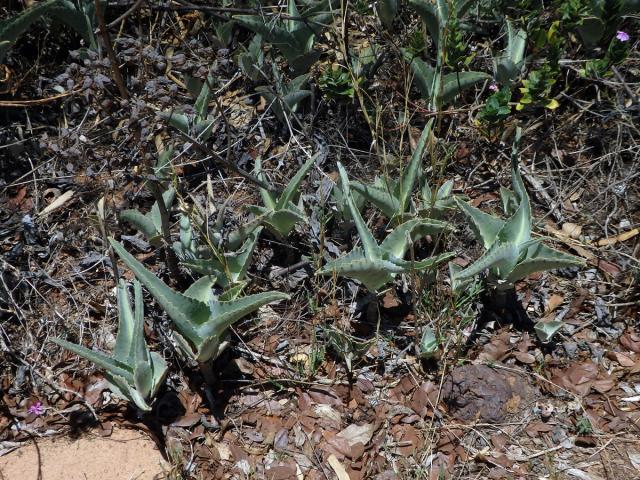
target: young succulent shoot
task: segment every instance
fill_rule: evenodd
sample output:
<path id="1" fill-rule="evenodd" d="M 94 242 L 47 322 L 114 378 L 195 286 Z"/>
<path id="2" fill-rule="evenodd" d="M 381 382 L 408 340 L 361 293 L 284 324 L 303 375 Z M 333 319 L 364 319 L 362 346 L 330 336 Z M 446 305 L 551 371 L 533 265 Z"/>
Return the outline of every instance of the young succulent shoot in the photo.
<path id="1" fill-rule="evenodd" d="M 152 246 L 157 247 L 161 245 L 163 236 L 162 225 L 162 219 L 161 210 L 158 202 L 154 202 L 151 209 L 147 214 L 143 214 L 137 210 L 133 209 L 129 209 L 125 210 L 120 213 L 120 219 L 129 223 L 140 231 Z M 176 192 L 173 188 L 169 188 L 162 193 L 162 197 L 167 211 L 169 211 L 174 201 Z"/>
<path id="2" fill-rule="evenodd" d="M 290 298 L 286 294 L 274 291 L 261 293 L 238 298 L 237 295 L 227 295 L 223 301 L 214 295 L 212 287 L 216 281 L 215 276 L 203 276 L 192 285 L 182 294 L 172 289 L 139 262 L 117 241 L 109 239 L 115 251 L 166 312 L 176 327 L 174 338 L 183 352 L 202 365 L 217 358 L 228 344 L 225 340 L 226 333 L 229 327 L 242 318 L 254 312 L 264 305 Z M 230 296 L 236 297 L 228 300 Z"/>
<path id="3" fill-rule="evenodd" d="M 320 55 L 320 51 L 313 49 L 315 37 L 322 30 L 323 26 L 330 23 L 332 16 L 329 2 L 325 0 L 313 3 L 306 3 L 310 6 L 302 13 L 298 9 L 295 0 L 287 0 L 287 19 L 281 20 L 279 16 L 274 16 L 274 21 L 268 23 L 262 15 L 237 15 L 233 17 L 239 24 L 262 36 L 266 41 L 278 49 L 286 59 L 290 68 L 299 73 L 307 72 Z"/>
<path id="4" fill-rule="evenodd" d="M 524 54 L 526 45 L 527 35 L 525 31 L 521 29 L 516 30 L 511 21 L 506 19 L 507 33 L 507 45 L 500 55 L 495 56 L 493 60 L 494 64 L 495 78 L 500 84 L 507 85 L 511 85 L 519 76 L 525 64 Z"/>
<path id="5" fill-rule="evenodd" d="M 167 365 L 163 358 L 155 352 L 150 352 L 144 338 L 144 323 L 143 302 L 140 282 L 134 281 L 134 308 L 132 308 L 124 280 L 121 280 L 117 288 L 119 324 L 114 351 L 111 356 L 87 348 L 61 339 L 52 339 L 55 343 L 72 352 L 92 362 L 99 367 L 105 370 L 105 376 L 112 386 L 115 393 L 134 404 L 142 411 L 150 411 L 152 402 L 167 375 Z"/>
<path id="6" fill-rule="evenodd" d="M 410 161 L 397 182 L 390 181 L 378 178 L 373 185 L 366 185 L 359 182 L 350 182 L 350 188 L 364 197 L 381 210 L 390 220 L 392 224 L 400 224 L 407 220 L 413 215 L 411 198 L 420 170 L 425 149 L 430 138 L 433 120 L 432 118 L 424 128 Z"/>
<path id="7" fill-rule="evenodd" d="M 540 240 L 532 240 L 532 217 L 530 201 L 518 168 L 518 148 L 521 132 L 518 128 L 511 158 L 513 192 L 506 189 L 500 189 L 504 213 L 510 217 L 506 220 L 487 214 L 459 199 L 455 199 L 456 204 L 467 218 L 474 233 L 485 249 L 485 253 L 475 262 L 464 269 L 450 264 L 451 279 L 454 290 L 464 287 L 465 283 L 482 273 L 487 272 L 484 280 L 486 293 L 497 311 L 503 311 L 508 307 L 507 302 L 515 298 L 515 283 L 529 275 L 537 272 L 584 264 L 581 259 L 543 245 Z"/>
<path id="8" fill-rule="evenodd" d="M 330 327 L 324 329 L 324 334 L 331 348 L 339 355 L 343 357 L 349 374 L 353 371 L 353 365 L 354 359 L 359 359 L 366 353 L 373 343 L 373 340 L 362 340 L 352 336 L 336 328 Z"/>
<path id="9" fill-rule="evenodd" d="M 389 234 L 381 244 L 377 243 L 362 217 L 351 195 L 349 180 L 343 166 L 338 163 L 344 197 L 356 226 L 363 248 L 356 247 L 347 255 L 331 261 L 318 271 L 316 275 L 336 275 L 356 279 L 372 291 L 376 291 L 393 280 L 397 274 L 431 269 L 455 255 L 450 252 L 418 261 L 404 260 L 404 257 L 412 242 L 427 235 L 434 235 L 441 232 L 452 230 L 448 224 L 436 220 L 424 219 L 415 219 L 402 223 Z"/>
<path id="10" fill-rule="evenodd" d="M 426 177 L 420 192 L 421 203 L 421 207 L 418 212 L 419 216 L 437 219 L 443 218 L 447 213 L 452 211 L 456 206 L 452 192 L 454 184 L 453 180 L 449 180 L 443 183 L 436 191 L 435 195 Z"/>
<path id="11" fill-rule="evenodd" d="M 311 95 L 311 91 L 303 88 L 309 79 L 309 74 L 301 75 L 286 83 L 282 79 L 274 64 L 273 67 L 276 88 L 275 90 L 268 86 L 260 86 L 256 88 L 256 92 L 260 93 L 265 99 L 267 104 L 270 106 L 276 116 L 281 122 L 285 123 L 287 116 L 296 112 L 300 103 L 305 99 Z"/>
<path id="12" fill-rule="evenodd" d="M 281 237 L 287 237 L 297 223 L 306 221 L 306 217 L 302 205 L 298 200 L 300 196 L 299 188 L 302 181 L 306 176 L 314 164 L 318 155 L 314 155 L 301 167 L 281 194 L 277 197 L 272 193 L 264 189 L 260 189 L 261 196 L 263 200 L 264 206 L 258 206 L 254 205 L 249 207 L 250 211 L 262 219 L 262 221 L 272 232 Z M 264 181 L 264 174 L 262 170 L 261 158 L 257 157 L 255 167 L 257 177 Z"/>
<path id="13" fill-rule="evenodd" d="M 424 360 L 428 360 L 437 357 L 439 353 L 439 344 L 436 337 L 435 333 L 433 329 L 429 327 L 425 327 L 421 338 L 419 352 L 420 358 Z"/>
<path id="14" fill-rule="evenodd" d="M 192 78 L 187 78 L 187 84 L 190 88 L 189 89 L 196 97 L 194 106 L 195 114 L 191 115 L 172 111 L 166 112 L 160 112 L 160 117 L 167 121 L 169 124 L 181 132 L 203 143 L 211 136 L 215 120 L 209 113 L 209 104 L 212 94 L 210 87 L 213 78 L 209 76 L 207 81 L 201 82 Z"/>
<path id="15" fill-rule="evenodd" d="M 215 276 L 219 285 L 224 288 L 229 288 L 240 284 L 245 285 L 244 281 L 250 260 L 263 227 L 259 227 L 249 234 L 243 245 L 237 251 L 221 253 L 216 247 L 201 246 L 197 244 L 189 216 L 182 214 L 180 220 L 180 241 L 174 243 L 174 249 L 181 264 L 189 269 L 202 275 Z"/>

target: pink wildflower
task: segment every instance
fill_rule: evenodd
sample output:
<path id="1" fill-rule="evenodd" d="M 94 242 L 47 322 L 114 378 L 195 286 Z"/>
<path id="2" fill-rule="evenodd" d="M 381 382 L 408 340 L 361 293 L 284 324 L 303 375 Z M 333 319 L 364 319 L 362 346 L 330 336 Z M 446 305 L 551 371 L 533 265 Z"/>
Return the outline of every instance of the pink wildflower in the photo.
<path id="1" fill-rule="evenodd" d="M 44 413 L 44 409 L 41 402 L 39 401 L 32 405 L 28 408 L 28 413 L 31 414 L 38 416 L 42 415 Z"/>
<path id="2" fill-rule="evenodd" d="M 628 33 L 627 33 L 623 31 L 617 31 L 616 36 L 617 39 L 622 42 L 626 42 L 629 41 L 630 37 L 629 37 Z"/>
<path id="3" fill-rule="evenodd" d="M 499 89 L 498 85 L 495 83 L 491 83 L 488 88 L 490 88 L 488 89 L 494 92 L 497 92 Z"/>

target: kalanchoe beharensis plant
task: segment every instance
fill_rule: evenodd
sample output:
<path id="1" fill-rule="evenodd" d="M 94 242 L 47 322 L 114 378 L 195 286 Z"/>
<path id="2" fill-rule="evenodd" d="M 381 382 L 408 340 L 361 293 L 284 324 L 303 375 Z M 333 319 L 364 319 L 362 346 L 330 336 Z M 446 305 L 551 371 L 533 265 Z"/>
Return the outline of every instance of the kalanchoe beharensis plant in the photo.
<path id="1" fill-rule="evenodd" d="M 271 44 L 281 52 L 294 72 L 301 73 L 309 71 L 310 67 L 320 57 L 320 52 L 314 49 L 315 36 L 320 33 L 324 26 L 332 20 L 332 13 L 330 9 L 330 2 L 323 0 L 314 3 L 306 2 L 308 6 L 304 11 L 300 12 L 294 0 L 287 0 L 287 18 L 283 19 L 279 16 L 274 16 L 272 21 L 267 17 L 256 15 L 237 15 L 233 17 L 239 24 L 261 35 L 265 41 Z"/>
<path id="2" fill-rule="evenodd" d="M 452 257 L 454 253 L 444 253 L 437 256 L 417 261 L 403 259 L 412 242 L 427 235 L 432 235 L 452 229 L 445 223 L 434 220 L 426 220 L 415 219 L 404 222 L 394 229 L 381 244 L 377 243 L 362 217 L 351 196 L 349 180 L 343 166 L 338 164 L 344 198 L 349 208 L 362 244 L 362 248 L 356 247 L 347 255 L 331 261 L 318 271 L 316 275 L 337 275 L 355 279 L 359 281 L 372 291 L 376 291 L 393 280 L 397 274 L 431 269 Z"/>
<path id="3" fill-rule="evenodd" d="M 464 49 L 459 36 L 455 35 L 456 30 L 449 27 L 458 25 L 458 20 L 462 18 L 473 2 L 469 0 L 455 1 L 451 3 L 451 10 L 446 0 L 437 0 L 433 2 L 426 0 L 413 0 L 409 3 L 416 9 L 422 18 L 437 49 L 436 65 L 433 66 L 421 59 L 405 52 L 406 60 L 410 62 L 415 81 L 424 98 L 428 100 L 431 108 L 439 110 L 446 104 L 451 103 L 457 95 L 479 83 L 492 77 L 484 72 L 468 71 L 444 73 L 445 66 L 448 62 L 447 54 L 451 49 L 453 56 L 452 61 L 459 62 L 463 55 Z"/>
<path id="4" fill-rule="evenodd" d="M 412 193 L 421 168 L 423 154 L 430 138 L 433 119 L 426 124 L 417 144 L 410 161 L 398 181 L 377 177 L 373 185 L 366 185 L 359 182 L 350 182 L 350 189 L 360 194 L 377 207 L 389 218 L 392 224 L 400 224 L 415 215 L 411 200 Z"/>
<path id="5" fill-rule="evenodd" d="M 272 193 L 264 189 L 260 189 L 260 191 L 264 206 L 250 206 L 249 210 L 260 218 L 269 230 L 282 237 L 286 237 L 293 229 L 297 223 L 306 221 L 306 217 L 302 204 L 297 201 L 301 198 L 299 188 L 302 181 L 314 164 L 318 155 L 314 155 L 301 167 L 281 194 L 277 197 Z M 264 180 L 264 174 L 262 170 L 261 158 L 257 157 L 255 166 L 256 174 L 261 180 Z"/>
<path id="6" fill-rule="evenodd" d="M 52 339 L 55 343 L 88 360 L 105 370 L 105 376 L 113 387 L 115 393 L 133 403 L 142 411 L 150 411 L 152 402 L 163 382 L 167 373 L 167 366 L 163 358 L 155 352 L 150 352 L 144 338 L 144 323 L 143 302 L 140 282 L 134 281 L 134 308 L 132 308 L 125 283 L 122 279 L 117 289 L 119 324 L 114 351 L 111 356 L 87 348 L 61 339 Z"/>
<path id="7" fill-rule="evenodd" d="M 268 86 L 259 86 L 255 90 L 262 95 L 276 116 L 281 122 L 285 123 L 288 116 L 297 111 L 299 105 L 303 100 L 311 95 L 311 91 L 303 88 L 309 78 L 308 74 L 301 75 L 287 82 L 284 81 L 281 74 L 273 64 L 272 69 L 274 78 L 275 90 Z"/>
<path id="8" fill-rule="evenodd" d="M 235 287 L 238 292 L 245 284 L 244 279 L 262 228 L 260 226 L 248 234 L 245 241 L 237 251 L 225 252 L 212 243 L 208 245 L 199 245 L 189 215 L 182 214 L 180 220 L 180 241 L 174 243 L 173 247 L 181 264 L 194 272 L 204 275 L 211 275 L 216 277 L 216 282 L 223 288 Z"/>
<path id="9" fill-rule="evenodd" d="M 215 276 L 204 276 L 189 287 L 183 294 L 172 289 L 139 262 L 117 241 L 109 239 L 115 251 L 166 312 L 176 327 L 174 338 L 183 352 L 202 365 L 217 358 L 228 344 L 225 339 L 228 328 L 242 318 L 267 304 L 289 298 L 286 294 L 274 291 L 234 298 L 230 300 L 222 300 L 213 294 L 212 287 L 216 281 Z"/>
<path id="10" fill-rule="evenodd" d="M 155 201 L 149 213 L 143 214 L 137 210 L 133 209 L 123 210 L 120 214 L 120 219 L 129 223 L 139 230 L 150 244 L 155 247 L 159 247 L 163 236 L 162 225 L 162 218 L 159 204 Z M 162 197 L 167 211 L 170 211 L 174 201 L 176 192 L 173 188 L 169 188 L 162 193 Z"/>
<path id="11" fill-rule="evenodd" d="M 181 132 L 203 143 L 210 137 L 215 121 L 214 117 L 209 114 L 209 104 L 212 94 L 211 89 L 212 77 L 209 77 L 207 81 L 202 82 L 194 78 L 187 78 L 186 81 L 189 91 L 195 98 L 194 108 L 195 114 L 189 114 L 171 111 L 165 112 L 160 112 L 159 116 L 165 120 L 172 126 Z"/>
<path id="12" fill-rule="evenodd" d="M 507 44 L 504 50 L 493 58 L 495 77 L 500 84 L 507 85 L 511 85 L 519 76 L 525 64 L 525 59 L 524 55 L 525 51 L 527 36 L 525 31 L 521 29 L 516 30 L 511 21 L 506 20 L 507 30 Z"/>
<path id="13" fill-rule="evenodd" d="M 460 289 L 477 275 L 484 274 L 485 294 L 484 306 L 487 312 L 493 312 L 500 318 L 511 318 L 516 322 L 529 323 L 522 308 L 518 303 L 515 291 L 515 283 L 531 274 L 542 271 L 579 265 L 583 263 L 580 259 L 543 245 L 540 240 L 532 240 L 532 218 L 530 201 L 518 168 L 518 145 L 521 133 L 518 128 L 511 159 L 513 192 L 503 188 L 500 192 L 504 213 L 510 215 L 507 221 L 486 213 L 456 198 L 457 205 L 467 218 L 474 233 L 485 249 L 485 253 L 475 262 L 465 269 L 450 263 L 451 280 L 454 290 Z M 539 323 L 535 329 L 542 341 L 548 341 L 562 324 Z"/>
<path id="14" fill-rule="evenodd" d="M 452 193 L 454 184 L 453 180 L 446 181 L 434 192 L 425 176 L 425 178 L 420 193 L 420 197 L 421 203 L 417 214 L 422 218 L 428 218 L 441 219 L 448 213 L 452 212 L 455 207 L 454 195 Z"/>

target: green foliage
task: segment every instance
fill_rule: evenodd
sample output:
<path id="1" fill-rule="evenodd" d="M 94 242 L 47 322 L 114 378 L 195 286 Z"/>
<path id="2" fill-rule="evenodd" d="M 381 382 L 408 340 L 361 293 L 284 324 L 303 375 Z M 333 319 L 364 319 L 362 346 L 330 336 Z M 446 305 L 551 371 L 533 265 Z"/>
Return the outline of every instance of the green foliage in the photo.
<path id="1" fill-rule="evenodd" d="M 201 363 L 217 358 L 227 344 L 224 340 L 227 329 L 237 321 L 267 304 L 289 298 L 286 294 L 274 291 L 261 293 L 229 300 L 221 300 L 215 296 L 211 288 L 216 281 L 215 276 L 203 276 L 188 288 L 183 294 L 173 290 L 126 251 L 122 245 L 115 240 L 109 239 L 113 249 L 171 318 L 176 328 L 174 336 L 181 349 L 189 356 Z"/>
<path id="2" fill-rule="evenodd" d="M 181 264 L 194 272 L 204 275 L 214 276 L 218 284 L 224 288 L 241 287 L 245 285 L 244 279 L 262 228 L 258 227 L 248 234 L 242 246 L 236 251 L 221 253 L 212 243 L 208 246 L 199 246 L 189 216 L 182 214 L 180 220 L 180 241 L 174 243 L 173 247 Z"/>
<path id="3" fill-rule="evenodd" d="M 403 259 L 409 247 L 411 242 L 428 235 L 433 235 L 440 232 L 450 230 L 447 224 L 434 220 L 424 220 L 414 219 L 403 223 L 390 232 L 382 243 L 378 244 L 368 228 L 355 204 L 351 195 L 349 180 L 343 166 L 338 163 L 344 197 L 352 215 L 363 247 L 356 247 L 347 255 L 329 262 L 315 274 L 320 275 L 334 275 L 343 276 L 355 279 L 364 284 L 369 290 L 376 291 L 381 287 L 392 281 L 398 273 L 432 269 L 442 262 L 452 257 L 454 253 L 446 253 L 418 261 L 408 261 Z"/>
<path id="4" fill-rule="evenodd" d="M 322 329 L 329 345 L 338 355 L 344 359 L 348 372 L 352 372 L 354 360 L 363 357 L 374 342 L 371 340 L 362 340 L 346 333 L 339 329 L 332 327 Z"/>
<path id="5" fill-rule="evenodd" d="M 461 19 L 473 4 L 475 0 L 455 0 L 451 2 L 444 0 L 409 0 L 409 4 L 416 10 L 423 20 L 434 43 L 437 49 L 442 39 L 451 21 L 456 22 Z"/>
<path id="6" fill-rule="evenodd" d="M 290 67 L 297 73 L 307 72 L 315 61 L 319 58 L 320 52 L 314 49 L 315 36 L 322 30 L 323 26 L 331 21 L 333 13 L 329 10 L 331 2 L 324 0 L 308 4 L 307 8 L 300 12 L 294 0 L 288 0 L 287 9 L 287 16 L 284 20 L 277 16 L 273 16 L 273 21 L 269 21 L 266 17 L 255 15 L 237 15 L 233 17 L 239 24 L 261 35 L 264 40 L 278 49 L 286 59 Z"/>
<path id="7" fill-rule="evenodd" d="M 578 435 L 589 435 L 594 433 L 594 429 L 592 424 L 588 417 L 582 415 L 576 422 L 575 430 Z"/>
<path id="8" fill-rule="evenodd" d="M 169 112 L 160 112 L 159 115 L 171 125 L 178 130 L 201 142 L 205 142 L 210 137 L 215 122 L 213 117 L 209 113 L 209 103 L 211 99 L 212 92 L 210 90 L 213 79 L 210 75 L 205 83 L 193 78 L 187 76 L 186 83 L 190 93 L 195 99 L 194 108 L 195 114 L 191 115 L 171 111 Z"/>
<path id="9" fill-rule="evenodd" d="M 328 97 L 334 99 L 348 98 L 353 99 L 355 94 L 355 90 L 351 76 L 348 70 L 340 66 L 336 68 L 328 68 L 324 70 L 318 80 L 318 83 L 323 93 Z"/>
<path id="10" fill-rule="evenodd" d="M 375 184 L 365 185 L 359 182 L 350 182 L 351 188 L 376 206 L 395 224 L 401 223 L 414 214 L 411 203 L 411 196 L 418 178 L 424 152 L 430 138 L 433 122 L 433 118 L 426 125 L 417 144 L 411 159 L 398 182 L 377 177 Z"/>
<path id="11" fill-rule="evenodd" d="M 413 58 L 411 61 L 411 67 L 414 74 L 414 79 L 423 97 L 428 100 L 432 106 L 438 109 L 445 105 L 450 103 L 461 93 L 479 83 L 487 80 L 492 77 L 486 73 L 470 71 L 458 72 L 443 74 L 440 68 L 435 68 L 419 58 Z"/>
<path id="12" fill-rule="evenodd" d="M 511 113 L 511 108 L 509 105 L 512 95 L 511 90 L 507 87 L 503 87 L 503 88 L 495 92 L 488 98 L 486 103 L 480 111 L 478 115 L 478 120 L 493 125 L 497 125 L 503 123 L 508 118 Z"/>
<path id="13" fill-rule="evenodd" d="M 150 404 L 164 380 L 167 373 L 167 366 L 163 358 L 155 352 L 150 352 L 144 338 L 144 323 L 143 302 L 140 282 L 134 281 L 134 310 L 132 308 L 125 283 L 122 279 L 117 288 L 119 323 L 114 353 L 110 356 L 61 339 L 52 339 L 55 343 L 89 360 L 105 371 L 105 376 L 114 388 L 115 393 L 135 404 L 140 410 L 147 411 L 152 410 Z"/>
<path id="14" fill-rule="evenodd" d="M 272 193 L 264 189 L 259 189 L 263 200 L 264 206 L 250 206 L 249 210 L 260 217 L 265 225 L 273 232 L 282 237 L 286 237 L 298 222 L 302 222 L 306 220 L 306 216 L 301 203 L 296 204 L 300 198 L 299 191 L 300 184 L 315 163 L 317 155 L 314 155 L 302 166 L 291 180 L 283 192 L 277 197 Z M 256 161 L 256 174 L 259 178 L 264 180 L 264 175 L 262 169 L 261 159 L 259 157 Z"/>
<path id="15" fill-rule="evenodd" d="M 264 53 L 262 47 L 262 36 L 258 34 L 255 34 L 245 51 L 238 56 L 238 64 L 243 73 L 250 79 L 253 81 L 257 81 L 260 77 L 264 75 L 263 71 L 264 63 Z"/>
<path id="16" fill-rule="evenodd" d="M 423 331 L 421 339 L 420 344 L 419 354 L 421 359 L 427 360 L 435 357 L 439 352 L 439 343 L 436 337 L 434 330 L 430 327 L 426 327 Z"/>
<path id="17" fill-rule="evenodd" d="M 451 194 L 454 184 L 452 180 L 445 181 L 437 190 L 435 194 L 426 178 L 426 176 L 421 189 L 421 205 L 418 213 L 421 218 L 428 218 L 441 219 L 455 208 L 454 196 Z"/>
<path id="18" fill-rule="evenodd" d="M 533 273 L 553 269 L 583 264 L 580 259 L 545 246 L 538 240 L 533 240 L 531 235 L 532 221 L 530 201 L 519 172 L 517 147 L 521 133 L 518 128 L 511 161 L 513 192 L 506 189 L 500 189 L 504 213 L 510 216 L 506 221 L 488 214 L 456 198 L 457 205 L 467 218 L 474 233 L 485 249 L 485 253 L 471 265 L 463 270 L 451 264 L 452 284 L 455 289 L 463 287 L 465 282 L 483 272 L 488 271 L 485 282 L 490 291 L 499 292 L 513 289 L 517 281 Z"/>
<path id="19" fill-rule="evenodd" d="M 277 118 L 284 123 L 286 122 L 286 116 L 297 111 L 299 104 L 305 99 L 311 95 L 311 90 L 302 89 L 309 79 L 309 74 L 300 75 L 289 82 L 284 82 L 281 77 L 274 64 L 273 68 L 275 88 L 275 92 L 271 87 L 263 86 L 256 87 L 256 91 L 262 95 L 272 109 Z"/>
<path id="20" fill-rule="evenodd" d="M 499 56 L 494 57 L 494 63 L 495 77 L 497 81 L 504 85 L 511 85 L 519 76 L 525 64 L 525 59 L 524 55 L 526 44 L 527 36 L 525 31 L 521 29 L 516 30 L 511 21 L 506 20 L 507 30 L 507 43 L 506 47 Z"/>
<path id="21" fill-rule="evenodd" d="M 522 81 L 523 86 L 519 89 L 522 95 L 515 109 L 519 111 L 522 110 L 527 106 L 543 106 L 548 109 L 552 110 L 556 109 L 559 105 L 558 101 L 551 97 L 551 91 L 556 82 L 558 72 L 548 64 L 546 64 L 536 70 L 531 71 L 526 79 Z"/>
<path id="22" fill-rule="evenodd" d="M 125 210 L 120 213 L 120 219 L 129 223 L 140 231 L 151 245 L 155 247 L 160 247 L 162 236 L 162 221 L 160 207 L 155 201 L 149 213 L 144 214 L 134 209 L 129 209 Z M 169 187 L 162 195 L 166 209 L 170 210 L 175 198 L 175 190 Z"/>
<path id="23" fill-rule="evenodd" d="M 81 1 L 76 4 L 69 0 L 47 0 L 38 3 L 9 18 L 0 20 L 0 63 L 4 60 L 6 54 L 19 37 L 27 31 L 32 24 L 46 17 L 54 18 L 68 25 L 83 37 L 92 47 L 96 46 L 93 30 L 93 22 L 95 11 L 94 1 Z"/>
<path id="24" fill-rule="evenodd" d="M 589 77 L 601 77 L 610 75 L 610 70 L 612 66 L 620 65 L 628 57 L 629 51 L 629 41 L 621 41 L 614 36 L 611 41 L 604 57 L 603 58 L 590 60 L 585 64 L 585 68 L 580 72 L 582 76 Z"/>

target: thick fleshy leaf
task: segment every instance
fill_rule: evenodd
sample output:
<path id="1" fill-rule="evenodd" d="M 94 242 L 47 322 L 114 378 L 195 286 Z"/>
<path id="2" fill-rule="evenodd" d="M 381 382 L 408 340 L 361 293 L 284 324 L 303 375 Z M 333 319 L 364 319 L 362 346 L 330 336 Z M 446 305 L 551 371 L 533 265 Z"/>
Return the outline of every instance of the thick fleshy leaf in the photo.
<path id="1" fill-rule="evenodd" d="M 477 275 L 488 269 L 500 269 L 504 270 L 504 267 L 514 264 L 517 260 L 519 253 L 519 249 L 517 245 L 509 242 L 505 243 L 499 243 L 495 242 L 488 251 L 471 265 L 465 269 L 456 273 L 454 280 L 459 282 Z M 505 279 L 509 272 L 504 273 Z"/>
<path id="2" fill-rule="evenodd" d="M 481 210 L 468 204 L 460 199 L 454 197 L 457 206 L 470 222 L 470 226 L 474 232 L 477 239 L 482 242 L 485 249 L 488 249 L 494 242 L 499 232 L 504 225 L 504 221 L 494 216 L 485 213 Z"/>
<path id="3" fill-rule="evenodd" d="M 428 0 L 409 0 L 409 5 L 416 9 L 418 13 L 427 26 L 427 29 L 433 40 L 437 49 L 440 38 L 440 23 L 438 17 L 438 12 L 435 4 Z"/>
<path id="4" fill-rule="evenodd" d="M 131 366 L 134 358 L 132 348 L 135 325 L 134 315 L 124 280 L 120 280 L 117 289 L 118 317 L 118 330 L 113 355 L 116 358 L 120 359 L 124 363 Z"/>
<path id="5" fill-rule="evenodd" d="M 531 211 L 529 202 L 525 198 L 520 204 L 517 211 L 507 220 L 498 234 L 498 242 L 509 242 L 519 246 L 524 244 L 531 239 Z"/>
<path id="6" fill-rule="evenodd" d="M 394 192 L 399 204 L 400 211 L 396 213 L 401 214 L 408 211 L 410 199 L 414 188 L 419 170 L 421 170 L 423 156 L 430 137 L 433 123 L 433 118 L 427 122 L 418 141 L 408 166 L 404 172 Z"/>
<path id="7" fill-rule="evenodd" d="M 434 87 L 435 73 L 435 69 L 420 58 L 414 58 L 411 63 L 411 67 L 414 74 L 414 79 L 421 93 L 423 98 L 429 99 L 432 98 L 432 91 Z"/>
<path id="8" fill-rule="evenodd" d="M 129 223 L 142 232 L 147 241 L 153 245 L 157 245 L 161 233 L 157 230 L 155 225 L 149 214 L 145 215 L 136 210 L 130 209 L 121 211 L 120 215 L 120 219 Z"/>
<path id="9" fill-rule="evenodd" d="M 365 185 L 359 182 L 350 182 L 350 185 L 353 190 L 367 199 L 382 211 L 387 218 L 392 218 L 400 209 L 400 202 L 386 189 L 379 188 L 371 185 Z"/>
<path id="10" fill-rule="evenodd" d="M 416 271 L 421 271 L 431 269 L 448 260 L 455 257 L 455 252 L 446 252 L 433 257 L 430 257 L 425 259 L 413 261 L 394 258 L 389 260 L 394 264 L 403 268 L 405 272 Z"/>
<path id="11" fill-rule="evenodd" d="M 389 261 L 368 258 L 361 249 L 355 249 L 345 256 L 339 258 L 327 263 L 317 274 L 325 276 L 334 274 L 358 280 L 367 287 L 370 291 L 376 291 L 381 287 L 393 280 L 396 274 L 403 273 L 404 269 Z"/>
<path id="12" fill-rule="evenodd" d="M 150 214 L 153 222 L 156 228 L 156 232 L 162 232 L 162 221 L 160 209 L 156 201 L 152 206 Z M 167 211 L 170 211 L 174 201 L 176 192 L 171 186 L 161 194 Z"/>
<path id="13" fill-rule="evenodd" d="M 420 357 L 423 359 L 429 359 L 433 357 L 438 354 L 439 350 L 439 345 L 433 329 L 429 327 L 426 327 L 423 332 L 421 339 L 420 346 Z"/>
<path id="14" fill-rule="evenodd" d="M 101 368 L 108 371 L 114 375 L 120 376 L 130 382 L 133 383 L 133 372 L 132 368 L 125 364 L 100 352 L 94 351 L 87 348 L 55 337 L 52 341 L 66 349 L 92 362 Z"/>
<path id="15" fill-rule="evenodd" d="M 368 228 L 360 212 L 356 206 L 350 193 L 350 185 L 346 171 L 340 162 L 337 163 L 340 176 L 344 196 L 355 224 L 367 258 L 371 260 L 380 258 L 379 248 L 372 234 Z"/>
<path id="16" fill-rule="evenodd" d="M 554 320 L 549 321 L 541 321 L 536 323 L 534 327 L 535 332 L 542 343 L 548 343 L 552 338 L 562 327 L 564 325 L 562 321 Z"/>
<path id="17" fill-rule="evenodd" d="M 516 266 L 506 278 L 507 281 L 513 283 L 534 273 L 549 270 L 574 266 L 583 265 L 583 261 L 577 257 L 564 253 L 541 244 L 539 244 L 527 253 L 527 258 L 520 262 Z"/>
<path id="18" fill-rule="evenodd" d="M 185 296 L 202 303 L 207 304 L 213 296 L 212 289 L 217 280 L 216 276 L 211 275 L 207 275 L 198 279 L 185 290 L 184 294 Z"/>
<path id="19" fill-rule="evenodd" d="M 145 286 L 166 312 L 182 333 L 193 342 L 197 342 L 199 338 L 196 328 L 209 320 L 209 310 L 206 304 L 199 302 L 173 290 L 154 274 L 148 270 L 137 260 L 117 241 L 109 239 L 114 250 L 138 279 Z"/>
<path id="20" fill-rule="evenodd" d="M 307 160 L 290 181 L 289 183 L 278 199 L 275 208 L 276 210 L 285 208 L 290 202 L 295 204 L 300 193 L 299 188 L 302 181 L 313 166 L 319 154 L 315 154 Z"/>
<path id="21" fill-rule="evenodd" d="M 463 72 L 457 72 L 444 75 L 442 82 L 442 91 L 439 93 L 435 93 L 436 96 L 440 96 L 440 101 L 444 104 L 452 102 L 456 97 L 464 91 L 472 87 L 478 83 L 491 79 L 489 74 L 482 72 L 472 72 L 467 71 Z"/>
<path id="22" fill-rule="evenodd" d="M 254 312 L 264 305 L 282 300 L 289 299 L 289 295 L 280 292 L 270 291 L 239 298 L 229 301 L 221 302 L 213 299 L 209 301 L 210 316 L 211 320 L 204 325 L 200 326 L 198 330 L 203 339 L 216 336 L 220 336 L 235 322 L 249 314 Z"/>
<path id="23" fill-rule="evenodd" d="M 427 235 L 434 235 L 449 228 L 445 223 L 435 220 L 427 219 L 423 220 L 419 219 L 414 219 L 403 223 L 396 227 L 385 239 L 380 245 L 380 249 L 393 257 L 402 258 L 406 252 L 410 242 L 412 242 Z"/>

